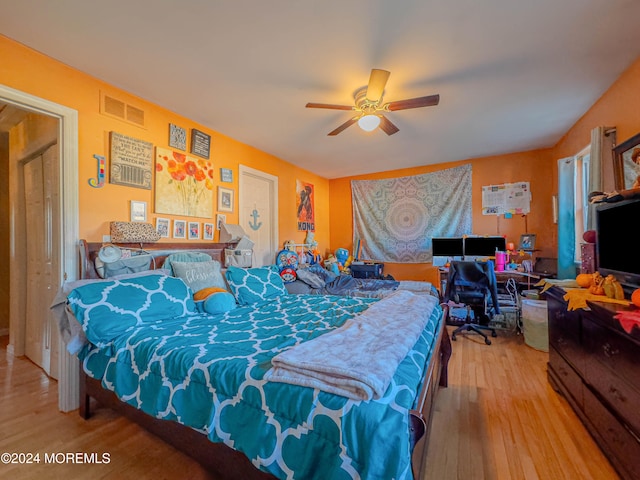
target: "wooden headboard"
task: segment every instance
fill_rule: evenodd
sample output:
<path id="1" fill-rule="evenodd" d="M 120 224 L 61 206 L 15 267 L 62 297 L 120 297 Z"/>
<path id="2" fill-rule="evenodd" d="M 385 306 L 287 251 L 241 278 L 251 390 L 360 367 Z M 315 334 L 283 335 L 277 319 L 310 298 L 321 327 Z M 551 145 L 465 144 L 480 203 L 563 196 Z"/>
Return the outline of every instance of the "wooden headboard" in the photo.
<path id="1" fill-rule="evenodd" d="M 237 243 L 187 242 L 181 243 L 128 243 L 116 244 L 120 247 L 135 250 L 142 249 L 152 255 L 155 261 L 151 263 L 151 268 L 161 268 L 167 256 L 173 253 L 186 251 L 207 253 L 214 260 L 219 261 L 224 267 L 224 252 L 225 248 L 233 248 Z M 81 239 L 79 243 L 80 265 L 79 279 L 96 279 L 100 278 L 95 268 L 94 262 L 103 243 L 97 242 L 91 242 Z"/>

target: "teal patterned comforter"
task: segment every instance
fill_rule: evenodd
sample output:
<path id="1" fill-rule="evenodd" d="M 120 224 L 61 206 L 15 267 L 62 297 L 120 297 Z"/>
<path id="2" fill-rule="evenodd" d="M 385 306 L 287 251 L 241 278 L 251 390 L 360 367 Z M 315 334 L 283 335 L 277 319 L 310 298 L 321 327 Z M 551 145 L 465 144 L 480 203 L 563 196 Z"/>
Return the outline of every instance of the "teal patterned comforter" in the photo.
<path id="1" fill-rule="evenodd" d="M 307 295 L 285 295 L 215 316 L 198 313 L 189 302 L 174 293 L 165 296 L 163 287 L 138 310 L 111 305 L 109 298 L 116 291 L 71 292 L 69 303 L 91 342 L 79 355 L 88 374 L 100 380 L 105 388 L 111 390 L 123 401 L 155 417 L 179 422 L 203 433 L 213 442 L 222 442 L 246 455 L 255 466 L 280 478 L 321 479 L 411 479 L 408 411 L 413 408 L 420 378 L 431 356 L 441 319 L 441 308 L 435 308 L 418 342 L 401 363 L 382 399 L 365 402 L 352 400 L 310 388 L 264 381 L 263 377 L 271 367 L 271 358 L 298 343 L 308 341 L 343 324 L 346 320 L 361 312 L 378 299 Z M 149 304 L 162 306 L 159 311 L 143 315 Z M 138 291 L 130 286 L 129 295 Z"/>

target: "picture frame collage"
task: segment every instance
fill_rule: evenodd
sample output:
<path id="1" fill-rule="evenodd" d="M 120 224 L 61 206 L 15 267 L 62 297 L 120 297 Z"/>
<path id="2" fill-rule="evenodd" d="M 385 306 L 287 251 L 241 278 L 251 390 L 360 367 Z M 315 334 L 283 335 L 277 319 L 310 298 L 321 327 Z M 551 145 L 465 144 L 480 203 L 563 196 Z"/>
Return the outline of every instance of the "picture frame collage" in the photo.
<path id="1" fill-rule="evenodd" d="M 166 238 L 213 241 L 216 230 L 220 230 L 221 224 L 226 223 L 226 213 L 234 212 L 234 189 L 227 187 L 217 186 L 217 205 L 214 222 L 212 217 L 210 221 L 199 221 L 188 219 L 172 219 L 161 216 L 155 217 L 155 227 L 161 238 Z M 189 153 L 208 160 L 210 155 L 211 136 L 196 129 L 191 129 L 190 135 L 186 128 L 170 123 L 168 144 L 171 148 Z M 131 201 L 131 221 L 147 221 L 147 202 Z M 221 183 L 233 183 L 234 172 L 229 168 L 219 168 Z M 163 214 L 162 210 L 155 213 Z"/>
<path id="2" fill-rule="evenodd" d="M 205 222 L 177 219 L 173 219 L 173 228 L 171 228 L 171 219 L 160 217 L 156 217 L 156 222 L 155 227 L 161 238 L 169 238 L 195 240 L 213 241 L 215 230 L 219 230 L 220 218 L 220 213 L 216 218 L 216 223 L 210 222 Z"/>

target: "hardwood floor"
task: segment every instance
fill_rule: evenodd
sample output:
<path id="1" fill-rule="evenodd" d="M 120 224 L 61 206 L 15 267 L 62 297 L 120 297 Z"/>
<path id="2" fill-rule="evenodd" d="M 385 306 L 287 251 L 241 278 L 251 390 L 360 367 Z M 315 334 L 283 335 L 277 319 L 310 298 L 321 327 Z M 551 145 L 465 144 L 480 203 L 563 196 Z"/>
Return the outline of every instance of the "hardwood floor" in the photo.
<path id="1" fill-rule="evenodd" d="M 0 478 L 13 480 L 40 479 L 80 480 L 89 479 L 142 479 L 167 480 L 187 478 L 197 480 L 214 479 L 197 462 L 168 445 L 158 438 L 106 408 L 97 408 L 94 415 L 87 421 L 83 420 L 77 412 L 61 413 L 57 407 L 57 382 L 49 379 L 39 368 L 25 358 L 13 358 L 6 353 L 7 337 L 0 337 L 0 455 L 4 452 L 40 453 L 40 463 L 7 465 L 0 462 Z M 103 454 L 109 454 L 109 463 L 96 463 L 74 464 L 58 455 L 54 458 L 62 463 L 44 463 L 44 453 L 95 453 L 100 460 Z"/>
<path id="2" fill-rule="evenodd" d="M 472 333 L 457 336 L 457 340 L 452 342 L 453 352 L 450 363 L 448 388 L 440 390 L 436 402 L 425 472 L 428 479 L 477 479 L 606 480 L 620 478 L 566 401 L 551 388 L 547 380 L 546 364 L 549 355 L 525 345 L 522 335 L 497 332 L 500 336 L 491 339 L 493 345 L 487 346 L 479 335 Z"/>
<path id="3" fill-rule="evenodd" d="M 425 478 L 437 480 L 460 479 L 538 479 L 596 480 L 618 479 L 617 475 L 566 402 L 551 389 L 546 379 L 546 353 L 537 351 L 525 345 L 521 336 L 500 335 L 491 346 L 485 345 L 480 336 L 459 335 L 453 345 L 448 388 L 440 390 L 436 403 Z M 113 479 L 212 479 L 197 463 L 142 429 L 107 409 L 99 408 L 89 421 L 82 420 L 77 412 L 62 413 L 57 410 L 57 383 L 51 380 L 27 359 L 10 357 L 6 351 L 7 337 L 0 337 L 0 452 L 40 453 L 40 464 L 0 464 L 0 477 L 16 480 L 37 478 L 70 480 L 90 478 Z M 61 453 L 96 454 L 97 459 L 108 453 L 109 463 L 44 463 L 44 453 L 57 453 L 55 459 L 62 460 Z"/>

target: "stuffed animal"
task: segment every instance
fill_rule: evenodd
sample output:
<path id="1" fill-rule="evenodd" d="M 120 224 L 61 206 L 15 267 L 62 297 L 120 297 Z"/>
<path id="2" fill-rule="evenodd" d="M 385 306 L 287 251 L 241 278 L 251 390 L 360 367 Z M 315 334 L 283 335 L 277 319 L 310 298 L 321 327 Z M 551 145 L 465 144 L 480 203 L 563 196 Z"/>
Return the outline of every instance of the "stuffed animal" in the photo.
<path id="1" fill-rule="evenodd" d="M 315 239 L 315 233 L 308 230 L 306 238 L 304 243 L 308 245 L 309 250 L 315 250 L 317 247 L 318 243 Z"/>
<path id="2" fill-rule="evenodd" d="M 326 259 L 325 258 L 324 265 L 325 269 L 337 275 L 340 275 L 339 264 L 337 259 L 333 254 L 329 254 Z"/>

